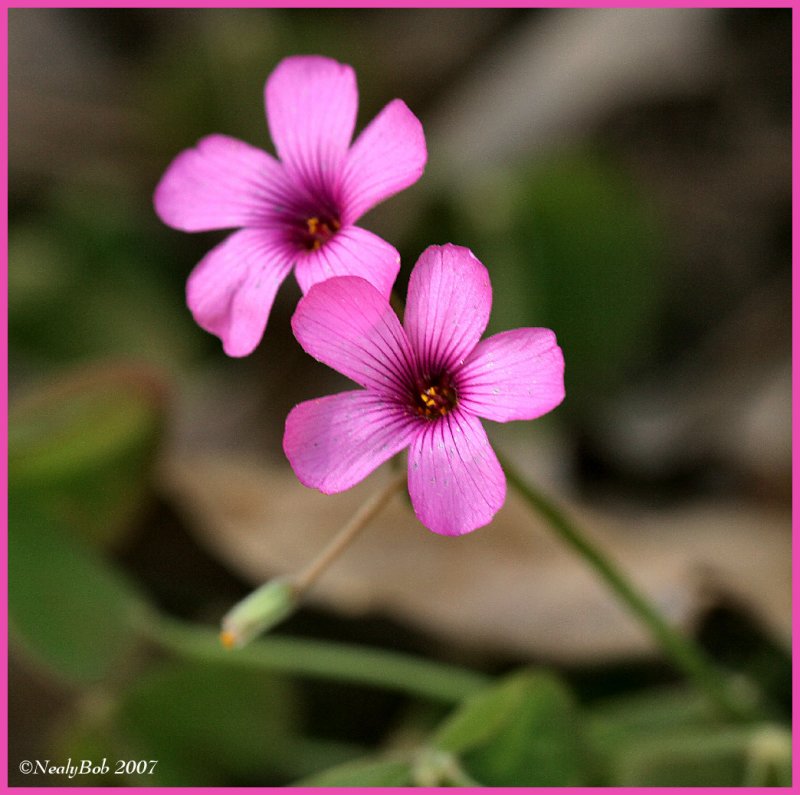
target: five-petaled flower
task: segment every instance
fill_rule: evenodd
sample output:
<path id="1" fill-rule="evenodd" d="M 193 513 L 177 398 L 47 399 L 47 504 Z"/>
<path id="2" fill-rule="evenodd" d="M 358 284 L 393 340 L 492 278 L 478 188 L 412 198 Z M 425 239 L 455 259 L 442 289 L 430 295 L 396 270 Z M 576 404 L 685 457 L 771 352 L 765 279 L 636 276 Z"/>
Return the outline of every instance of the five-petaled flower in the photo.
<path id="1" fill-rule="evenodd" d="M 408 447 L 408 487 L 415 512 L 422 523 L 436 533 L 458 536 L 489 523 L 505 501 L 506 479 L 479 419 L 502 421 L 535 419 L 556 407 L 564 398 L 564 359 L 552 331 L 541 328 L 524 328 L 503 332 L 479 342 L 488 321 L 491 305 L 491 286 L 486 268 L 465 248 L 449 245 L 429 247 L 420 257 L 410 277 L 403 327 L 384 296 L 361 277 L 336 277 L 312 287 L 299 303 L 291 322 L 296 338 L 308 353 L 365 387 L 298 404 L 287 416 L 283 450 L 301 483 L 330 494 L 351 488 L 393 455 Z"/>
<path id="2" fill-rule="evenodd" d="M 242 227 L 209 252 L 191 273 L 187 286 L 187 303 L 199 325 L 220 337 L 226 354 L 240 357 L 251 353 L 262 338 L 277 289 L 292 268 L 304 294 L 313 285 L 332 276 L 353 275 L 363 277 L 388 297 L 399 268 L 399 255 L 393 246 L 354 223 L 369 209 L 413 183 L 422 175 L 427 155 L 421 124 L 402 101 L 396 98 L 385 107 L 350 146 L 359 103 L 354 69 L 321 56 L 295 56 L 284 59 L 267 79 L 265 94 L 267 118 L 279 161 L 263 151 L 226 135 L 211 135 L 200 140 L 196 147 L 180 153 L 168 168 L 155 191 L 154 204 L 159 217 L 170 226 L 189 232 Z"/>

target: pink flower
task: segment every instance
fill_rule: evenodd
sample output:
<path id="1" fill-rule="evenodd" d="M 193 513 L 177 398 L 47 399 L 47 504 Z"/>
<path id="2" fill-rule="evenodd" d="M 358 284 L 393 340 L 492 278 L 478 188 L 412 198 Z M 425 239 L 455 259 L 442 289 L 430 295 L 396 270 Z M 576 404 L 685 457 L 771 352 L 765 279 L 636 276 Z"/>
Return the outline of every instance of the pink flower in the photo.
<path id="1" fill-rule="evenodd" d="M 552 330 L 528 327 L 501 333 L 478 342 L 488 322 L 491 305 L 491 287 L 487 270 L 467 248 L 449 245 L 429 247 L 420 257 L 410 277 L 404 327 L 382 294 L 360 277 L 340 277 L 315 285 L 299 303 L 291 323 L 296 337 L 306 352 L 365 387 L 298 404 L 287 416 L 283 450 L 301 483 L 330 494 L 351 488 L 393 455 L 408 447 L 408 486 L 413 507 L 420 521 L 435 533 L 460 536 L 488 523 L 505 502 L 506 479 L 478 418 L 502 421 L 535 419 L 556 407 L 564 399 L 564 360 Z"/>
<path id="2" fill-rule="evenodd" d="M 382 239 L 354 224 L 372 207 L 415 182 L 422 175 L 427 155 L 421 124 L 401 100 L 390 101 L 350 146 L 359 102 L 354 69 L 321 56 L 294 56 L 281 61 L 267 80 L 265 94 L 268 123 L 280 162 L 263 151 L 225 135 L 211 135 L 200 140 L 195 148 L 184 151 L 171 163 L 155 191 L 155 210 L 166 224 L 188 232 L 241 227 L 207 254 L 190 275 L 187 286 L 187 303 L 199 325 L 220 337 L 226 354 L 241 357 L 252 352 L 263 335 L 277 289 L 292 268 L 304 293 L 317 282 L 339 275 L 362 276 L 388 297 L 400 265 L 397 250 Z"/>

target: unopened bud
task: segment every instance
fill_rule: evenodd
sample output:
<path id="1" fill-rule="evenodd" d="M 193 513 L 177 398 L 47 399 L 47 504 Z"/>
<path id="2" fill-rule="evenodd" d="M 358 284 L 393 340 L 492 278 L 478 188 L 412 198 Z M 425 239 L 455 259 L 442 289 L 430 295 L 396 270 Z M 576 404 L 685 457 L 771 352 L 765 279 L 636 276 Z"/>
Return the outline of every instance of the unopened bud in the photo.
<path id="1" fill-rule="evenodd" d="M 277 578 L 268 582 L 250 594 L 231 609 L 222 620 L 221 643 L 228 648 L 238 648 L 244 646 L 259 635 L 275 626 L 291 614 L 297 606 L 297 592 L 292 582 L 285 578 Z"/>

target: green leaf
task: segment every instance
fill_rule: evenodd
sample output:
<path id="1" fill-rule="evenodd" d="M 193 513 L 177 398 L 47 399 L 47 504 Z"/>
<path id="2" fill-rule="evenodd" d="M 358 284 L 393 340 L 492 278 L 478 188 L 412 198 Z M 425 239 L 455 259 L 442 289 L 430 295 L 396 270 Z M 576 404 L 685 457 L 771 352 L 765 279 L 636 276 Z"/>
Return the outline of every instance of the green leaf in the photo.
<path id="1" fill-rule="evenodd" d="M 588 730 L 596 744 L 605 747 L 619 746 L 642 737 L 663 734 L 698 727 L 716 728 L 721 724 L 704 694 L 693 688 L 681 686 L 655 689 L 620 698 L 612 699 L 594 706 L 589 714 L 587 724 Z"/>
<path id="2" fill-rule="evenodd" d="M 653 213 L 619 169 L 595 154 L 577 153 L 554 160 L 534 173 L 526 200 L 517 205 L 520 212 L 516 222 L 529 252 L 525 282 L 534 286 L 545 296 L 545 320 L 555 328 L 569 364 L 566 376 L 568 393 L 575 404 L 596 405 L 596 396 L 616 387 L 625 372 L 645 354 L 657 328 L 657 310 L 660 299 L 659 235 Z"/>
<path id="3" fill-rule="evenodd" d="M 132 749 L 113 722 L 113 712 L 105 713 L 112 705 L 103 703 L 100 715 L 94 714 L 95 709 L 90 708 L 86 714 L 73 715 L 70 722 L 65 722 L 61 736 L 56 737 L 54 755 L 62 759 L 72 759 L 74 764 L 80 764 L 81 760 L 92 760 L 93 771 L 70 781 L 65 778 L 61 781 L 50 781 L 46 783 L 68 785 L 78 780 L 82 787 L 117 787 L 146 784 L 154 785 L 163 781 L 159 776 L 159 768 L 166 765 L 172 773 L 178 772 L 174 764 L 168 764 L 169 749 L 164 749 L 161 755 L 151 758 L 158 764 L 152 765 L 150 758 L 132 755 Z M 118 772 L 118 760 L 127 762 L 132 759 L 133 765 L 146 763 L 146 769 L 153 767 L 153 774 L 138 776 L 124 767 Z M 98 694 L 92 693 L 85 701 L 98 698 Z M 181 776 L 171 782 L 177 786 Z"/>
<path id="4" fill-rule="evenodd" d="M 148 368 L 128 364 L 76 371 L 39 388 L 11 406 L 9 413 L 9 480 L 13 489 L 62 519 L 83 536 L 101 544 L 113 543 L 119 538 L 146 502 L 149 470 L 160 434 L 164 409 L 164 388 L 155 372 Z"/>
<path id="5" fill-rule="evenodd" d="M 687 687 L 679 686 L 648 691 L 610 700 L 594 706 L 589 716 L 587 732 L 597 753 L 598 777 L 603 785 L 638 786 L 766 786 L 789 780 L 791 739 L 781 726 L 730 726 L 712 711 L 702 693 Z"/>
<path id="6" fill-rule="evenodd" d="M 491 741 L 509 723 L 523 698 L 526 682 L 520 677 L 514 677 L 498 685 L 489 687 L 471 697 L 467 698 L 459 709 L 443 723 L 434 736 L 431 744 L 440 750 L 458 753 L 469 751 Z"/>
<path id="7" fill-rule="evenodd" d="M 328 770 L 297 782 L 294 786 L 323 787 L 376 787 L 409 786 L 412 782 L 411 764 L 407 761 L 400 760 L 364 759 L 337 766 Z"/>
<path id="8" fill-rule="evenodd" d="M 456 211 L 471 231 L 472 243 L 491 272 L 494 298 L 490 330 L 495 331 L 521 326 L 546 326 L 555 330 L 567 362 L 565 374 L 567 399 L 562 410 L 587 414 L 596 410 L 597 398 L 613 394 L 628 373 L 651 354 L 658 330 L 658 312 L 662 304 L 662 232 L 657 215 L 621 168 L 595 151 L 567 151 L 512 174 L 499 174 L 458 200 L 462 207 Z"/>
<path id="9" fill-rule="evenodd" d="M 711 709 L 704 694 L 690 687 L 679 686 L 654 689 L 607 700 L 594 705 L 588 716 L 586 727 L 587 733 L 596 752 L 594 759 L 597 766 L 596 774 L 600 782 L 607 786 L 614 777 L 612 768 L 622 750 L 632 747 L 646 738 L 654 740 L 671 738 L 686 732 L 694 733 L 699 729 L 705 732 L 715 732 L 722 726 L 721 721 Z"/>
<path id="10" fill-rule="evenodd" d="M 735 787 L 755 784 L 781 786 L 790 786 L 791 743 L 786 732 L 783 757 L 765 759 L 760 740 L 765 729 L 748 726 L 738 726 L 704 731 L 683 731 L 671 737 L 647 738 L 620 748 L 615 762 L 613 786 L 660 786 Z"/>
<path id="11" fill-rule="evenodd" d="M 239 668 L 223 663 L 178 663 L 165 666 L 140 679 L 123 698 L 118 711 L 117 724 L 130 743 L 142 752 L 162 760 L 155 779 L 143 777 L 140 783 L 188 786 L 223 784 L 255 778 L 267 771 L 281 771 L 285 765 L 284 756 L 291 755 L 298 719 L 294 692 L 285 678 Z"/>
<path id="12" fill-rule="evenodd" d="M 9 499 L 9 621 L 12 635 L 28 652 L 63 676 L 78 681 L 95 681 L 109 675 L 131 653 L 136 641 L 136 627 L 144 607 L 138 596 L 126 582 L 100 560 L 86 544 L 75 538 L 63 521 L 48 513 L 46 506 L 11 491 Z"/>
<path id="13" fill-rule="evenodd" d="M 153 213 L 148 194 L 140 193 L 121 172 L 100 181 L 82 176 L 60 182 L 47 194 L 42 214 L 13 226 L 9 233 L 9 353 L 25 364 L 43 367 L 101 357 L 123 356 L 141 358 L 174 372 L 211 342 L 199 333 L 183 303 L 182 282 L 193 264 L 190 259 L 183 274 L 175 268 L 176 253 L 168 251 L 172 240 Z"/>
<path id="14" fill-rule="evenodd" d="M 547 672 L 522 672 L 466 700 L 460 709 L 444 723 L 432 740 L 432 746 L 459 755 L 466 773 L 484 786 L 565 786 L 582 784 L 584 777 L 585 753 L 576 707 L 570 694 L 557 678 Z"/>

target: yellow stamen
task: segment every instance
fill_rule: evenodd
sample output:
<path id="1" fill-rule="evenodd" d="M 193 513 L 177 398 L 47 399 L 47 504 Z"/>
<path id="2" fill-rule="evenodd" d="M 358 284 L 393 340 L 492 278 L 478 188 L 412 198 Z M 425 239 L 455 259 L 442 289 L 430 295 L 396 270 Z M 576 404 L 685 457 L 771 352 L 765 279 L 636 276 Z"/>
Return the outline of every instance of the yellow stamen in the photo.
<path id="1" fill-rule="evenodd" d="M 306 247 L 310 250 L 317 250 L 342 227 L 337 218 L 328 218 L 324 216 L 322 220 L 317 215 L 306 219 L 307 234 Z"/>
<path id="2" fill-rule="evenodd" d="M 417 413 L 429 419 L 433 419 L 446 415 L 454 408 L 457 403 L 456 393 L 448 381 L 443 384 L 433 384 L 419 391 L 418 398 Z"/>

